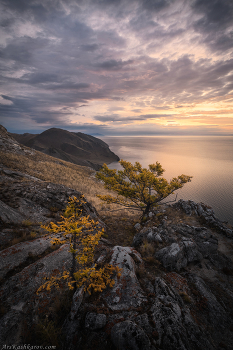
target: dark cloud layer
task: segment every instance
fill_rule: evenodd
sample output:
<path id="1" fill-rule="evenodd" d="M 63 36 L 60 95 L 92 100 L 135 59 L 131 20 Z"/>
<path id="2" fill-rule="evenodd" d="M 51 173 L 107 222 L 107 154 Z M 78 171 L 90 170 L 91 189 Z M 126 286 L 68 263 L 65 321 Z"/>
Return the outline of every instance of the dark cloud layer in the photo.
<path id="1" fill-rule="evenodd" d="M 128 123 L 132 121 L 141 121 L 145 120 L 152 119 L 167 117 L 171 117 L 172 115 L 173 114 L 168 115 L 164 114 L 150 114 L 135 116 L 129 116 L 126 118 L 124 118 L 117 114 L 113 114 L 111 115 L 100 115 L 94 116 L 94 119 L 103 122 L 115 122 Z"/>
<path id="2" fill-rule="evenodd" d="M 110 133 L 115 125 L 119 126 L 118 132 L 122 132 L 120 125 L 151 122 L 175 117 L 172 105 L 178 114 L 185 106 L 220 99 L 230 98 L 233 88 L 233 0 L 76 0 L 2 0 L 0 4 L 0 24 L 2 31 L 0 42 L 0 76 L 2 96 L 0 100 L 0 122 L 12 129 L 13 123 L 19 127 L 38 128 L 53 126 L 72 128 L 77 126 L 97 132 Z"/>
<path id="3" fill-rule="evenodd" d="M 228 0 L 196 0 L 193 4 L 193 8 L 195 12 L 203 16 L 194 23 L 194 28 L 197 32 L 201 32 L 203 35 L 201 41 L 210 47 L 214 51 L 227 51 L 233 47 L 233 30 L 232 26 L 233 20 L 233 2 Z"/>

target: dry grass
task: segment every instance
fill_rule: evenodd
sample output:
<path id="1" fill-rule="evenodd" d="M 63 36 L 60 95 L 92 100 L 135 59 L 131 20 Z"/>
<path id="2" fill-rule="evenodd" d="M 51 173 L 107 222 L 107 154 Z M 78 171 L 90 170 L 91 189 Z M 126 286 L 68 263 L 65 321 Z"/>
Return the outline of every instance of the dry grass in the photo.
<path id="1" fill-rule="evenodd" d="M 103 206 L 102 201 L 96 197 L 96 194 L 110 194 L 104 187 L 103 184 L 95 179 L 95 171 L 87 167 L 78 165 L 54 158 L 37 151 L 33 150 L 34 154 L 33 155 L 29 154 L 25 155 L 0 151 L 0 155 L 1 163 L 11 169 L 26 173 L 29 175 L 34 176 L 44 181 L 52 182 L 57 184 L 61 184 L 74 189 L 83 193 L 86 198 L 90 202 L 96 207 L 97 211 L 116 209 L 116 206 Z"/>
<path id="2" fill-rule="evenodd" d="M 128 210 L 117 211 L 111 212 L 107 211 L 99 213 L 105 215 L 100 215 L 107 227 L 106 234 L 105 238 L 109 239 L 114 245 L 129 246 L 133 245 L 132 244 L 135 233 L 134 225 L 139 221 L 139 217 L 138 213 L 132 212 Z"/>
<path id="3" fill-rule="evenodd" d="M 141 246 L 140 247 L 140 252 L 143 257 L 150 257 L 154 255 L 155 253 L 155 248 L 153 244 L 151 243 L 149 243 L 145 240 Z"/>
<path id="4" fill-rule="evenodd" d="M 19 171 L 38 178 L 42 180 L 66 186 L 81 192 L 86 198 L 96 209 L 99 215 L 107 225 L 108 228 L 107 233 L 108 237 L 114 244 L 131 245 L 135 233 L 133 227 L 135 223 L 139 221 L 139 213 L 131 210 L 125 209 L 121 206 L 113 204 L 107 204 L 96 197 L 97 194 L 106 195 L 115 193 L 105 189 L 103 184 L 95 178 L 95 171 L 87 167 L 78 165 L 54 158 L 37 151 L 33 150 L 33 154 L 27 154 L 27 155 L 5 152 L 0 151 L 0 158 L 2 164 L 13 170 Z M 56 208 L 51 208 L 51 210 L 56 215 Z"/>
<path id="5" fill-rule="evenodd" d="M 13 232 L 14 237 L 8 242 L 2 245 L 0 245 L 0 250 L 6 249 L 7 248 L 13 245 L 23 242 L 36 239 L 37 238 L 44 236 L 44 230 L 43 230 L 40 228 L 36 228 L 33 230 L 32 231 L 30 227 L 24 227 L 22 231 L 22 229 L 18 230 L 17 228 L 17 226 Z"/>

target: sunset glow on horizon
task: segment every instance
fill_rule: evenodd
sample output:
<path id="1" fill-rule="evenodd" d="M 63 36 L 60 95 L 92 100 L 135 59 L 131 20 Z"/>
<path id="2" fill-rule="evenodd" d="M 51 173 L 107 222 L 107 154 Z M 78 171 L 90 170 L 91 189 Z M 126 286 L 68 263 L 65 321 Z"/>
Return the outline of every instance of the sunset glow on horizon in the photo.
<path id="1" fill-rule="evenodd" d="M 54 127 L 97 135 L 176 135 L 180 134 L 207 135 L 233 135 L 233 4 L 231 0 L 90 0 L 41 0 L 1 0 L 1 20 L 0 53 L 1 70 L 0 123 L 12 132 L 26 132 L 39 133 L 49 128 Z"/>

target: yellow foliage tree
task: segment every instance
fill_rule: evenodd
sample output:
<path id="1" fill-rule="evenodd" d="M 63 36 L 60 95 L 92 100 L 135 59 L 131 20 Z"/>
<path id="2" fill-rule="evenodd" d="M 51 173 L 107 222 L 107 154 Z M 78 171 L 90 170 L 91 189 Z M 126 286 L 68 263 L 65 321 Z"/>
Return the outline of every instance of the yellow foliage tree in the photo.
<path id="1" fill-rule="evenodd" d="M 173 178 L 169 183 L 165 178 L 161 177 L 165 171 L 159 162 L 149 165 L 149 169 L 143 168 L 138 161 L 134 165 L 127 161 L 121 160 L 120 163 L 123 169 L 124 170 L 109 169 L 105 163 L 101 170 L 97 172 L 96 177 L 104 182 L 106 188 L 114 191 L 117 193 L 117 197 L 109 195 L 105 196 L 101 195 L 97 195 L 100 199 L 109 203 L 114 203 L 122 205 L 127 208 L 140 209 L 145 216 L 150 211 L 151 207 L 156 206 L 161 201 L 178 189 L 183 187 L 185 183 L 191 181 L 192 176 L 183 175 Z"/>
<path id="2" fill-rule="evenodd" d="M 115 272 L 120 276 L 120 268 L 108 264 L 99 269 L 94 262 L 94 257 L 95 249 L 98 244 L 100 239 L 104 232 L 104 229 L 99 229 L 99 223 L 94 221 L 88 216 L 82 216 L 82 208 L 85 203 L 83 195 L 78 199 L 75 197 L 70 199 L 61 221 L 56 224 L 53 222 L 46 226 L 41 226 L 50 233 L 62 233 L 61 238 L 53 238 L 51 242 L 55 245 L 58 244 L 63 244 L 67 241 L 70 245 L 70 251 L 72 254 L 72 266 L 71 271 L 64 271 L 63 274 L 58 277 L 53 276 L 43 285 L 37 290 L 38 294 L 42 289 L 51 290 L 51 286 L 59 287 L 59 281 L 66 280 L 69 287 L 71 290 L 75 286 L 79 287 L 84 286 L 84 290 L 91 294 L 92 291 L 96 292 L 105 289 L 108 284 L 111 288 L 114 284 L 114 280 L 110 276 Z"/>

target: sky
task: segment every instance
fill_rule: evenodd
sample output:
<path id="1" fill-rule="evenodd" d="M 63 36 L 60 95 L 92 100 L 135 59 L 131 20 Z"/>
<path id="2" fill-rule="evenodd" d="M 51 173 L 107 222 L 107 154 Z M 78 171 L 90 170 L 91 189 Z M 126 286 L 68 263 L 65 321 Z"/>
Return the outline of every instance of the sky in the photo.
<path id="1" fill-rule="evenodd" d="M 0 0 L 0 123 L 11 132 L 22 133 L 39 133 L 53 127 L 95 135 L 233 135 L 233 0 Z"/>

